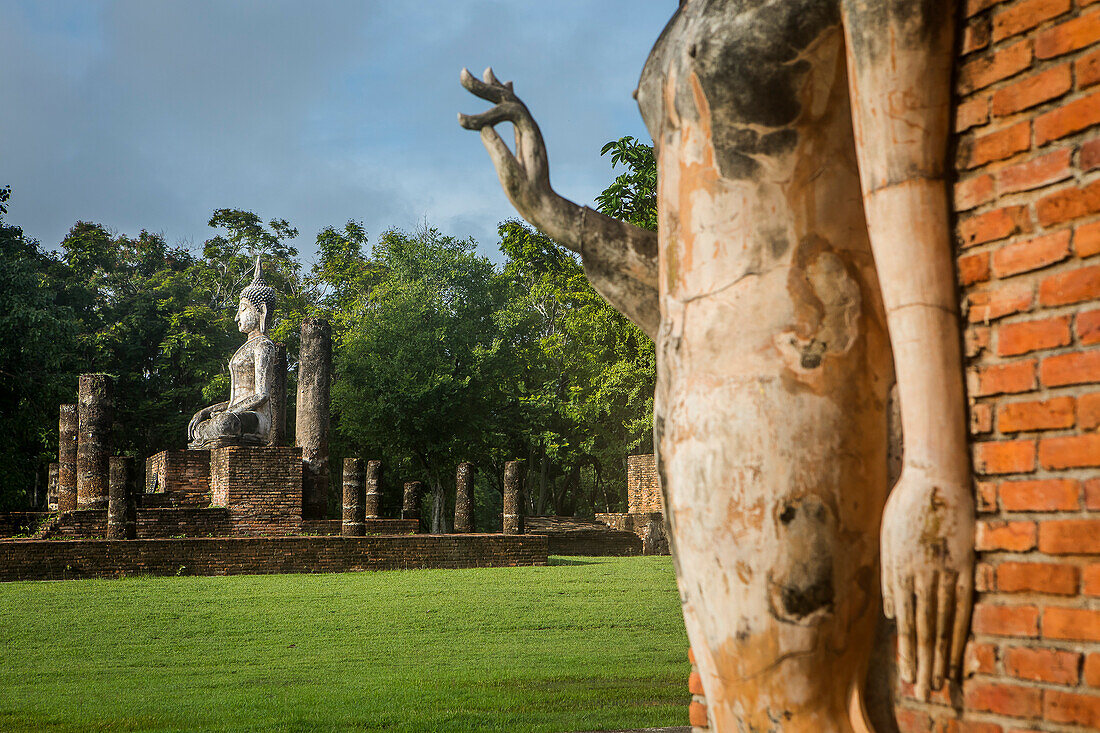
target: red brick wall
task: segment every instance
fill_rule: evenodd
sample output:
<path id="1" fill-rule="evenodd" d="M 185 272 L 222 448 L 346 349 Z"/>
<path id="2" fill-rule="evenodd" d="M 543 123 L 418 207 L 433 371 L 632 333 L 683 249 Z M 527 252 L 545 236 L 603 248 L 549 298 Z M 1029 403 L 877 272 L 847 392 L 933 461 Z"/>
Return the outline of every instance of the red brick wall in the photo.
<path id="1" fill-rule="evenodd" d="M 627 456 L 627 487 L 628 513 L 659 513 L 663 511 L 663 503 L 653 454 Z"/>
<path id="2" fill-rule="evenodd" d="M 955 190 L 957 270 L 963 312 L 978 527 L 977 597 L 962 689 L 938 693 L 925 705 L 898 691 L 898 723 L 904 733 L 1017 733 L 1100 730 L 1100 320 L 1100 24 L 1099 0 L 959 0 L 961 22 L 956 85 Z M 690 681 L 692 723 L 706 725 L 705 701 L 696 675 Z"/>
<path id="3" fill-rule="evenodd" d="M 419 520 L 407 519 L 366 518 L 364 522 L 365 534 L 371 535 L 386 534 L 415 534 L 419 529 Z M 302 520 L 301 529 L 302 534 L 333 536 L 341 535 L 342 525 L 342 519 L 325 519 L 321 520 Z"/>
<path id="4" fill-rule="evenodd" d="M 125 575 L 205 575 L 295 573 L 430 568 L 460 568 L 547 564 L 547 538 L 530 535 L 505 536 L 464 534 L 440 536 L 417 535 L 360 537 L 296 537 L 258 538 L 49 541 L 14 540 L 0 541 L 0 577 L 1 581 L 109 577 Z"/>
<path id="5" fill-rule="evenodd" d="M 957 730 L 987 733 L 1100 728 L 1100 436 L 1100 257 L 1100 139 L 1100 4 L 1093 0 L 964 0 L 957 80 L 956 188 L 958 275 L 966 324 L 967 373 L 978 518 L 977 598 L 961 699 L 939 695 L 933 705 L 920 705 L 902 696 L 898 717 L 904 731 Z"/>
<path id="6" fill-rule="evenodd" d="M 169 506 L 207 506 L 210 501 L 210 475 L 211 459 L 209 450 L 167 450 L 149 457 L 146 462 L 145 494 L 142 506 L 162 508 Z"/>
<path id="7" fill-rule="evenodd" d="M 238 447 L 215 448 L 211 453 L 211 505 L 228 508 L 234 535 L 270 535 L 295 534 L 300 530 L 302 515 L 303 483 L 302 449 L 287 447 Z"/>

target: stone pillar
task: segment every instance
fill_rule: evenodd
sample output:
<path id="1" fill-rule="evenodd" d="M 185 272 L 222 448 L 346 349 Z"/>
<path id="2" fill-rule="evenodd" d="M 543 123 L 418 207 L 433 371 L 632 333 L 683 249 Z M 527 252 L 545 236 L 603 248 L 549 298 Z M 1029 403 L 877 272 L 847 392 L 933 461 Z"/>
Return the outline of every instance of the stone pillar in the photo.
<path id="1" fill-rule="evenodd" d="M 109 432 L 113 414 L 113 387 L 111 377 L 105 374 L 86 374 L 79 377 L 76 477 L 77 509 L 103 509 L 107 506 L 109 491 Z"/>
<path id="2" fill-rule="evenodd" d="M 456 472 L 456 491 L 454 529 L 454 533 L 465 533 L 473 531 L 473 463 L 463 462 L 458 465 Z"/>
<path id="3" fill-rule="evenodd" d="M 401 519 L 415 519 L 419 522 L 421 518 L 421 508 L 422 484 L 419 480 L 404 483 L 403 501 L 401 515 Z"/>
<path id="4" fill-rule="evenodd" d="M 311 519 L 324 518 L 327 513 L 327 498 L 329 482 L 328 449 L 330 413 L 330 390 L 332 363 L 331 329 L 326 319 L 307 318 L 302 323 L 296 419 L 296 445 L 302 449 L 303 461 L 303 518 Z"/>
<path id="5" fill-rule="evenodd" d="M 109 458 L 109 498 L 107 510 L 107 539 L 112 540 L 127 539 L 127 514 L 128 504 L 131 498 L 130 484 L 133 472 L 132 467 L 133 460 L 129 457 L 113 456 Z"/>
<path id="6" fill-rule="evenodd" d="M 343 464 L 343 503 L 341 533 L 344 536 L 363 536 L 365 532 L 364 517 L 365 489 L 365 481 L 364 460 L 355 458 L 345 458 Z"/>
<path id="7" fill-rule="evenodd" d="M 77 408 L 76 404 L 62 404 L 59 409 L 58 512 L 71 512 L 77 508 L 76 479 L 76 464 L 78 423 Z"/>
<path id="8" fill-rule="evenodd" d="M 523 505 L 521 493 L 522 478 L 521 473 L 523 460 L 506 461 L 504 473 L 503 520 L 503 534 L 524 534 L 523 511 Z"/>
<path id="9" fill-rule="evenodd" d="M 367 462 L 366 473 L 365 505 L 364 510 L 365 518 L 381 519 L 382 497 L 382 462 L 377 460 Z"/>
<path id="10" fill-rule="evenodd" d="M 57 507 L 58 497 L 59 463 L 54 462 L 48 465 L 47 494 L 46 506 L 48 511 L 56 511 Z"/>
<path id="11" fill-rule="evenodd" d="M 286 444 L 287 372 L 288 368 L 286 346 L 282 343 L 275 343 L 274 360 L 274 381 L 270 389 L 271 411 L 271 417 L 272 421 L 268 445 L 272 447 L 280 447 Z"/>

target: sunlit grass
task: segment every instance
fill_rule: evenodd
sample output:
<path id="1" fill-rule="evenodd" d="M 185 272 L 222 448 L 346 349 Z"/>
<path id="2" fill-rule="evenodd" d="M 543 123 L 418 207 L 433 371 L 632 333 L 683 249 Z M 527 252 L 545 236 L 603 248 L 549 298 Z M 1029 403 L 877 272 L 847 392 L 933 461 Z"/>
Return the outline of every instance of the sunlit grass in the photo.
<path id="1" fill-rule="evenodd" d="M 0 584 L 0 731 L 151 730 L 165 731 L 232 730 L 573 731 L 686 724 L 686 641 L 670 558 L 564 558 L 548 567 L 265 576 L 153 578 Z"/>

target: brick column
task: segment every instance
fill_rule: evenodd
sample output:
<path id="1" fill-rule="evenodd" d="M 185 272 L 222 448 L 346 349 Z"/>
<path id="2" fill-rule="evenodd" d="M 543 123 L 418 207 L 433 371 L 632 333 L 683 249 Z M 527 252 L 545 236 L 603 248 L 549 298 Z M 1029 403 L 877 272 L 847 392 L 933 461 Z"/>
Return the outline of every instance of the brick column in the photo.
<path id="1" fill-rule="evenodd" d="M 521 493 L 521 472 L 523 463 L 522 459 L 506 462 L 504 473 L 503 520 L 503 534 L 524 534 L 523 505 Z"/>
<path id="2" fill-rule="evenodd" d="M 109 432 L 113 414 L 113 390 L 112 378 L 105 374 L 86 374 L 80 376 L 77 407 L 78 415 L 76 470 L 77 509 L 105 509 L 107 504 L 109 491 Z"/>
<path id="3" fill-rule="evenodd" d="M 286 441 L 287 376 L 288 369 L 286 347 L 284 343 L 275 343 L 274 362 L 274 381 L 271 387 L 271 427 L 268 445 L 272 447 L 282 447 Z"/>
<path id="4" fill-rule="evenodd" d="M 413 481 L 404 483 L 403 501 L 401 515 L 401 519 L 415 519 L 420 523 L 421 517 L 422 482 L 418 481 Z"/>
<path id="5" fill-rule="evenodd" d="M 381 486 L 382 476 L 382 462 L 377 460 L 367 462 L 365 485 L 366 485 L 364 511 L 365 517 L 375 519 L 381 518 L 382 490 Z"/>
<path id="6" fill-rule="evenodd" d="M 465 533 L 473 531 L 473 463 L 463 462 L 458 465 L 456 472 L 456 494 L 454 528 L 454 533 Z"/>
<path id="7" fill-rule="evenodd" d="M 58 477 L 58 512 L 72 512 L 77 508 L 76 489 L 76 464 L 78 423 L 77 408 L 76 404 L 62 404 L 59 409 L 59 444 Z"/>
<path id="8" fill-rule="evenodd" d="M 302 323 L 296 421 L 296 445 L 302 449 L 303 461 L 303 519 L 323 519 L 327 514 L 327 499 L 329 483 L 329 455 L 330 391 L 332 360 L 331 329 L 326 319 L 308 318 Z"/>
<path id="9" fill-rule="evenodd" d="M 109 460 L 109 498 L 107 510 L 107 539 L 112 540 L 127 539 L 127 509 L 131 496 L 130 483 L 133 472 L 132 468 L 133 458 L 112 455 Z"/>
<path id="10" fill-rule="evenodd" d="M 341 534 L 345 536 L 363 536 L 365 532 L 364 520 L 365 488 L 365 479 L 364 460 L 356 458 L 345 458 L 343 464 L 343 504 Z"/>
<path id="11" fill-rule="evenodd" d="M 48 465 L 47 494 L 47 507 L 48 511 L 55 511 L 57 506 L 58 494 L 59 464 L 55 462 Z"/>

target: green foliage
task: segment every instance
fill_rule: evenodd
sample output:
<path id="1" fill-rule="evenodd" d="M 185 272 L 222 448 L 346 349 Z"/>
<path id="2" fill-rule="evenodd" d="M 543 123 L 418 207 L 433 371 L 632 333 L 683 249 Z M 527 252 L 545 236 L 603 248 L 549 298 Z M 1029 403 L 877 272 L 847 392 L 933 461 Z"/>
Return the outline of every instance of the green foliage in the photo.
<path id="1" fill-rule="evenodd" d="M 657 230 L 657 208 L 656 204 L 657 182 L 657 170 L 653 147 L 640 142 L 629 135 L 618 140 L 609 142 L 601 148 L 601 156 L 611 152 L 612 167 L 623 164 L 628 170 L 618 176 L 612 184 L 596 198 L 599 211 L 608 215 L 631 223 L 639 227 L 653 231 Z"/>
<path id="2" fill-rule="evenodd" d="M 0 730 L 13 731 L 155 730 L 162 731 L 292 730 L 485 731 L 581 731 L 685 725 L 686 636 L 670 557 L 568 558 L 546 567 L 297 575 L 158 578 L 0 584 L 0 641 L 6 658 L 0 676 Z"/>

